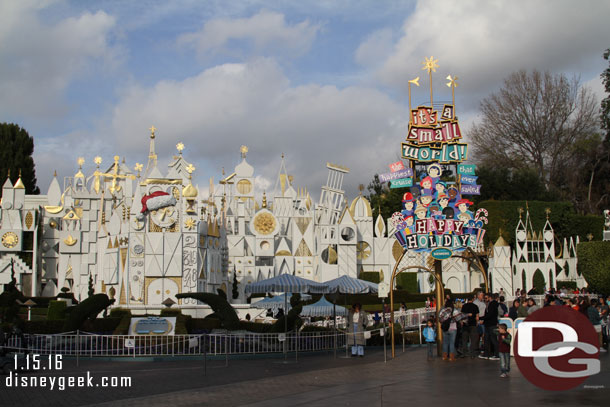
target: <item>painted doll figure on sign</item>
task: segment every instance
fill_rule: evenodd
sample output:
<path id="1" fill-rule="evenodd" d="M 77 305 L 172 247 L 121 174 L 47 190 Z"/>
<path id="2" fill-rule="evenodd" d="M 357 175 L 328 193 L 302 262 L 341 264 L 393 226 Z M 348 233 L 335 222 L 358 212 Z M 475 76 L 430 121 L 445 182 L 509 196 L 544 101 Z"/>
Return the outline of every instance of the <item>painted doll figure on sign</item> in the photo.
<path id="1" fill-rule="evenodd" d="M 468 220 L 472 219 L 474 214 L 468 209 L 474 203 L 469 200 L 464 198 L 456 202 L 455 206 L 458 210 L 459 214 L 468 214 L 469 215 L 469 219 Z"/>
<path id="2" fill-rule="evenodd" d="M 427 176 L 421 180 L 420 185 L 421 195 L 428 195 L 432 196 L 434 192 L 433 187 L 434 189 L 433 181 L 431 177 Z"/>
<path id="3" fill-rule="evenodd" d="M 446 183 L 442 181 L 438 181 L 435 185 L 435 191 L 434 196 L 437 201 L 441 195 L 446 195 Z"/>
<path id="4" fill-rule="evenodd" d="M 427 169 L 428 177 L 430 177 L 432 181 L 432 187 L 433 187 L 439 182 L 441 174 L 442 174 L 442 170 L 441 166 L 437 163 L 432 163 L 434 164 L 429 165 Z"/>
<path id="5" fill-rule="evenodd" d="M 408 192 L 403 195 L 402 203 L 403 205 L 403 209 L 401 212 L 405 217 L 414 215 L 415 203 L 415 199 L 411 193 L 409 192 Z"/>

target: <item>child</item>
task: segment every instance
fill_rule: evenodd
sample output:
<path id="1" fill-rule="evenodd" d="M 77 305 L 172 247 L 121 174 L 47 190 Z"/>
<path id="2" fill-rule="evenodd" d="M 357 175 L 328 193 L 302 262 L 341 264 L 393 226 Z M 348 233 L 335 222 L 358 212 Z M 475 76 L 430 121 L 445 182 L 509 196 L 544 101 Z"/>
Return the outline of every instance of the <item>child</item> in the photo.
<path id="1" fill-rule="evenodd" d="M 500 365 L 501 373 L 500 377 L 504 378 L 508 377 L 508 373 L 510 372 L 510 358 L 511 336 L 507 331 L 507 324 L 501 323 L 498 327 L 498 341 L 499 347 Z"/>
<path id="2" fill-rule="evenodd" d="M 427 347 L 428 353 L 427 360 L 431 360 L 434 358 L 433 354 L 434 346 L 436 339 L 437 334 L 433 325 L 433 321 L 431 319 L 427 321 L 427 326 L 424 328 L 423 333 Z"/>

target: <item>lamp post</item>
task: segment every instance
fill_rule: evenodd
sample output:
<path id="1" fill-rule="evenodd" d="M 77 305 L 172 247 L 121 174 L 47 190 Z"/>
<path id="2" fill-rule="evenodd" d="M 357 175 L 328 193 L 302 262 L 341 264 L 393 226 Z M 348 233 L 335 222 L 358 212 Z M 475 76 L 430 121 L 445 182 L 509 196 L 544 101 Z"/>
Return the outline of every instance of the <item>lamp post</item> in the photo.
<path id="1" fill-rule="evenodd" d="M 37 305 L 33 300 L 29 299 L 23 304 L 28 308 L 28 321 L 32 320 L 31 319 L 31 308 Z"/>

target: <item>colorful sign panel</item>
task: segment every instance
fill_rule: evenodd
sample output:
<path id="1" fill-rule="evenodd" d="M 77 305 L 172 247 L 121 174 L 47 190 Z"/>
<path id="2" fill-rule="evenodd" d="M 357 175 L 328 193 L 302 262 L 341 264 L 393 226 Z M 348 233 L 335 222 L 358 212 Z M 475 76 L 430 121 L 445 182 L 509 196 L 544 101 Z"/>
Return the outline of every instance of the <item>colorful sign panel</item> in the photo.
<path id="1" fill-rule="evenodd" d="M 412 177 L 413 175 L 413 170 L 410 168 L 406 168 L 404 169 L 396 172 L 380 174 L 378 177 L 379 177 L 379 181 L 382 183 L 397 179 Z"/>
<path id="2" fill-rule="evenodd" d="M 431 256 L 436 259 L 441 260 L 447 259 L 451 257 L 454 253 L 452 251 L 444 247 L 440 247 L 440 248 L 433 249 L 431 252 Z"/>
<path id="3" fill-rule="evenodd" d="M 391 172 L 396 172 L 405 169 L 404 165 L 402 161 L 398 161 L 389 165 Z"/>
<path id="4" fill-rule="evenodd" d="M 473 202 L 463 196 L 480 194 L 480 185 L 477 185 L 476 166 L 462 163 L 468 159 L 468 145 L 463 140 L 463 136 L 456 116 L 454 104 L 444 104 L 442 109 L 436 110 L 432 106 L 420 106 L 410 110 L 409 126 L 405 140 L 401 144 L 401 157 L 411 161 L 410 167 L 416 169 L 410 177 L 386 177 L 390 174 L 381 174 L 380 181 L 384 182 L 391 181 L 390 188 L 410 187 L 410 191 L 403 194 L 402 210 L 393 214 L 391 222 L 395 229 L 395 237 L 405 250 L 429 251 L 435 259 L 442 260 L 451 257 L 453 252 L 470 248 L 474 249 L 482 243 L 485 232 L 483 228 L 487 221 L 487 211 L 483 209 L 473 210 Z M 453 99 L 456 85 L 455 78 L 449 77 L 450 82 L 446 85 L 451 86 Z M 426 69 L 431 69 L 428 64 Z"/>
<path id="5" fill-rule="evenodd" d="M 461 164 L 457 166 L 457 171 L 458 175 L 475 175 L 475 171 L 476 167 L 475 165 L 467 165 Z"/>
<path id="6" fill-rule="evenodd" d="M 412 187 L 413 185 L 413 179 L 411 178 L 405 178 L 401 179 L 391 180 L 390 187 L 391 189 L 397 188 Z"/>

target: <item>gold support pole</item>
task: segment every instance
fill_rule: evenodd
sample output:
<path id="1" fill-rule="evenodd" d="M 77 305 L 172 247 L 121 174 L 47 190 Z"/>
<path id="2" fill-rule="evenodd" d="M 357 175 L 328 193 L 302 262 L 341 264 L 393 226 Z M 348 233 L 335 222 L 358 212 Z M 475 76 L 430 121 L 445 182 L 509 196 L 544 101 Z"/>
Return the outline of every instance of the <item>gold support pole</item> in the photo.
<path id="1" fill-rule="evenodd" d="M 390 282 L 390 312 L 391 344 L 392 358 L 395 358 L 395 350 L 394 319 L 394 298 L 393 294 L 394 288 L 394 283 L 396 275 L 404 271 L 411 269 L 415 269 L 427 271 L 435 278 L 436 284 L 436 291 L 437 305 L 436 314 L 439 343 L 442 339 L 442 332 L 440 332 L 440 322 L 438 322 L 438 314 L 442 306 L 441 301 L 444 297 L 444 288 L 442 282 L 442 277 L 441 273 L 423 266 L 410 266 L 404 267 L 399 270 L 397 269 L 402 259 L 407 252 L 405 249 L 396 263 L 393 270 Z M 439 260 L 438 262 L 442 264 Z"/>

